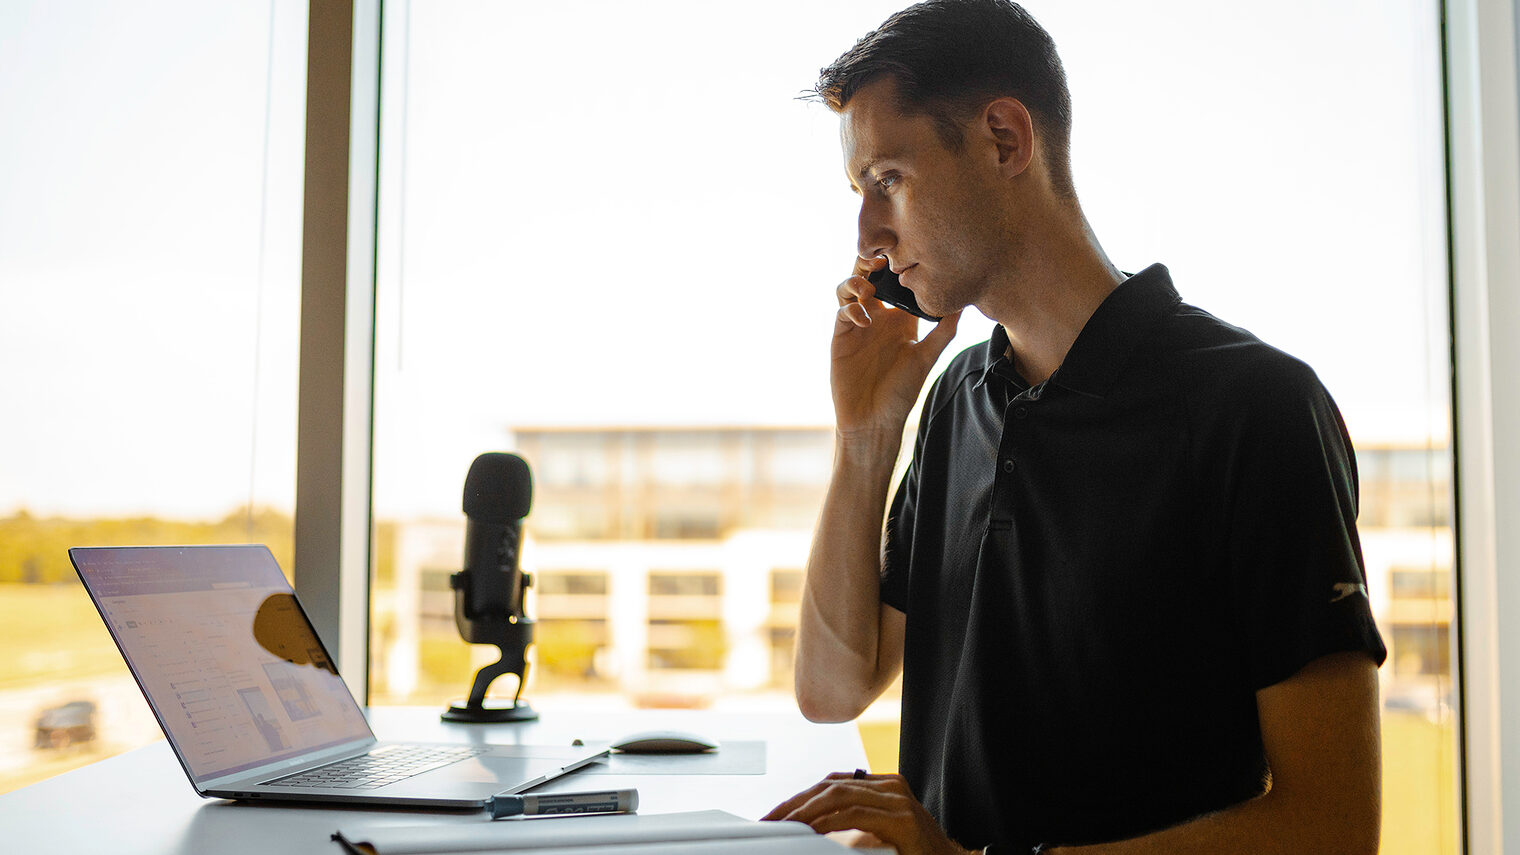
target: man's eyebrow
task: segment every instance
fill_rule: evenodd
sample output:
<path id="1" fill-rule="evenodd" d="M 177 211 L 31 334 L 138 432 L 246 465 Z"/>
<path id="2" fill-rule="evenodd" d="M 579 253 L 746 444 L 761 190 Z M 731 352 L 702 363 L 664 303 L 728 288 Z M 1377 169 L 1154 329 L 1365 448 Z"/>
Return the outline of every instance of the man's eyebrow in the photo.
<path id="1" fill-rule="evenodd" d="M 860 193 L 859 186 L 871 182 L 871 174 L 880 164 L 898 159 L 899 155 L 892 153 L 881 155 L 874 155 L 861 166 L 851 178 L 851 186 L 852 192 Z"/>
<path id="2" fill-rule="evenodd" d="M 852 193 L 861 194 L 861 185 L 867 182 L 871 169 L 882 159 L 878 157 L 872 157 L 853 174 L 850 175 L 847 168 L 847 176 L 849 183 L 849 187 Z"/>
<path id="3" fill-rule="evenodd" d="M 880 162 L 891 158 L 879 156 L 874 156 L 861 166 L 857 172 L 855 177 L 863 181 L 869 178 L 871 172 Z"/>

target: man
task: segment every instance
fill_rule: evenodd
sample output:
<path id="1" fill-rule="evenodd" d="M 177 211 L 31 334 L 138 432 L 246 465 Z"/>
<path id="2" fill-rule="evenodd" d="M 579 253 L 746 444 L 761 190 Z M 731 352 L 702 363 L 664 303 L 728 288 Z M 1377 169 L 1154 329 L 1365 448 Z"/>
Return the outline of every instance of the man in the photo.
<path id="1" fill-rule="evenodd" d="M 835 465 L 809 560 L 798 641 L 795 690 L 803 713 L 816 721 L 852 720 L 903 673 L 901 776 L 836 774 L 778 807 L 768 818 L 806 821 L 819 830 L 862 829 L 904 852 L 1219 853 L 1375 853 L 1381 820 L 1377 669 L 1386 655 L 1371 615 L 1355 523 L 1356 481 L 1350 442 L 1335 406 L 1309 367 L 1181 301 L 1160 264 L 1128 276 L 1111 264 L 1081 212 L 1068 166 L 1070 103 L 1052 40 L 1019 6 L 1005 0 L 931 0 L 897 14 L 823 71 L 817 92 L 839 114 L 846 167 L 861 204 L 855 273 L 840 285 L 830 369 L 837 421 Z M 906 418 L 966 305 L 998 322 L 992 340 L 961 353 L 934 385 L 923 408 L 912 460 L 881 525 Z M 866 274 L 890 266 L 939 324 L 918 340 L 916 318 L 878 302 Z"/>

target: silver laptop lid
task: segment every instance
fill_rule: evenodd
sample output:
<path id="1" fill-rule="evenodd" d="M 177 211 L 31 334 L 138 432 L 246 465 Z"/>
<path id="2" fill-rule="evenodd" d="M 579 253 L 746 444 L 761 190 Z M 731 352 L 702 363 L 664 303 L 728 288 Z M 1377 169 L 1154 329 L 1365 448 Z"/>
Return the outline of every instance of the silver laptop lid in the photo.
<path id="1" fill-rule="evenodd" d="M 196 784 L 273 763 L 286 763 L 349 743 L 373 743 L 375 738 L 268 548 L 260 545 L 238 546 L 71 548 L 70 558 L 180 760 Z"/>

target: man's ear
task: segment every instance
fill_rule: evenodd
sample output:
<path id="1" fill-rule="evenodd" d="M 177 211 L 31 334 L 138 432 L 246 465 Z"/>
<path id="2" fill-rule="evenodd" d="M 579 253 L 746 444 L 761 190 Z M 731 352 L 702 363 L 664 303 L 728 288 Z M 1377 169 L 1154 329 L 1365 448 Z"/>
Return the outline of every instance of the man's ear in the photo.
<path id="1" fill-rule="evenodd" d="M 998 155 L 998 168 L 1007 177 L 1013 177 L 1023 173 L 1028 167 L 1033 158 L 1035 140 L 1032 118 L 1027 108 L 1017 98 L 1003 97 L 994 100 L 987 105 L 982 115 L 985 130 L 993 139 Z"/>

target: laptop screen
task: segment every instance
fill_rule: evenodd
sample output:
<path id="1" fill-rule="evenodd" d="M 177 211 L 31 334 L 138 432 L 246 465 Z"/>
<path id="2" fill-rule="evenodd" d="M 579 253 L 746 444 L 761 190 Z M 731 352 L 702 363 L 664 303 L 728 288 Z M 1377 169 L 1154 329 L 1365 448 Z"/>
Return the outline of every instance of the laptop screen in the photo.
<path id="1" fill-rule="evenodd" d="M 361 712 L 321 644 L 271 553 L 263 546 L 78 548 L 69 550 L 75 567 L 177 753 L 198 782 L 373 736 Z"/>

